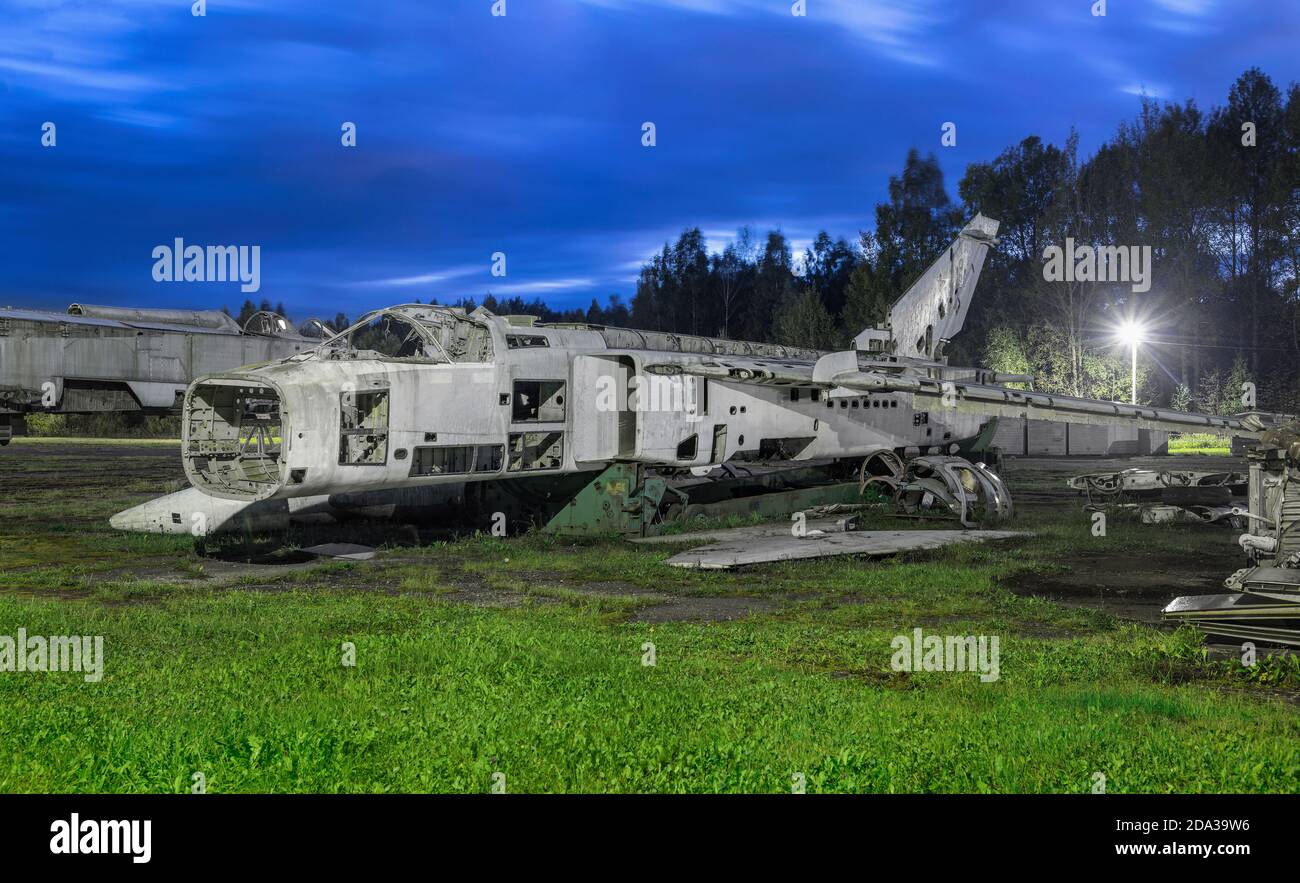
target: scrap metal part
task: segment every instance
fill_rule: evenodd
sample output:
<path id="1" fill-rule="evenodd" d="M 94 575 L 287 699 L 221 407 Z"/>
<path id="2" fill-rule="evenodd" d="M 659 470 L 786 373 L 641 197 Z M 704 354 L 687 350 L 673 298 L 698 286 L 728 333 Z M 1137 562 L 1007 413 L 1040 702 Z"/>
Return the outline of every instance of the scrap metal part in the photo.
<path id="1" fill-rule="evenodd" d="M 1235 641 L 1255 641 L 1300 648 L 1300 422 L 1292 421 L 1270 429 L 1249 453 L 1248 508 L 1239 514 L 1251 527 L 1237 539 L 1250 565 L 1225 578 L 1224 585 L 1231 593 L 1177 597 L 1162 611 L 1165 619 L 1190 623 L 1207 634 Z"/>
<path id="2" fill-rule="evenodd" d="M 1124 495 L 1142 498 L 1152 498 L 1179 505 L 1191 500 L 1207 505 L 1225 502 L 1233 496 L 1244 496 L 1248 478 L 1245 473 L 1230 471 L 1159 470 L 1131 468 L 1116 472 L 1089 473 L 1071 477 L 1066 481 L 1069 487 L 1086 493 L 1091 501 L 1092 496 L 1107 498 Z"/>
<path id="3" fill-rule="evenodd" d="M 943 514 L 955 516 L 964 527 L 973 528 L 1010 518 L 1014 512 L 1011 497 L 1001 478 L 983 463 L 975 463 L 956 456 L 920 456 L 904 462 L 891 452 L 879 452 L 864 460 L 860 477 L 861 488 L 877 487 L 894 500 L 900 510 L 909 515 Z M 886 474 L 868 475 L 870 468 L 884 466 Z"/>
<path id="4" fill-rule="evenodd" d="M 859 488 L 860 494 L 865 492 L 868 487 L 876 487 L 886 496 L 892 498 L 897 492 L 899 484 L 906 470 L 905 464 L 902 458 L 892 450 L 884 449 L 872 453 L 864 459 L 859 470 Z"/>
<path id="5" fill-rule="evenodd" d="M 1247 493 L 1248 477 L 1246 473 L 1229 471 L 1162 470 L 1132 468 L 1121 471 L 1082 474 L 1067 479 L 1068 486 L 1087 495 L 1089 511 L 1098 511 L 1104 508 L 1137 514 L 1141 521 L 1148 524 L 1172 523 L 1221 522 L 1238 529 L 1244 527 L 1249 517 L 1243 503 Z"/>
<path id="6" fill-rule="evenodd" d="M 1087 512 L 1108 511 L 1136 515 L 1140 522 L 1146 524 L 1187 523 L 1215 523 L 1222 522 L 1232 528 L 1239 529 L 1245 527 L 1249 515 L 1242 506 L 1181 506 L 1159 503 L 1118 503 L 1107 505 L 1091 505 L 1084 507 Z"/>

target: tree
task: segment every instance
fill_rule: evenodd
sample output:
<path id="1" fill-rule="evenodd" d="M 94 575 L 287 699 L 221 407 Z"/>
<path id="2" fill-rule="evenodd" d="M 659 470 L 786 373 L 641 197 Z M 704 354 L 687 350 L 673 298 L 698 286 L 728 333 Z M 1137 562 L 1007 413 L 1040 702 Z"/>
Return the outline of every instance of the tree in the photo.
<path id="1" fill-rule="evenodd" d="M 1231 288 L 1245 303 L 1243 334 L 1250 344 L 1250 367 L 1257 370 L 1262 326 L 1266 321 L 1265 290 L 1270 286 L 1282 239 L 1278 226 L 1282 216 L 1283 190 L 1287 185 L 1284 157 L 1284 118 L 1280 92 L 1257 67 L 1243 73 L 1229 90 L 1228 105 L 1214 112 L 1208 130 L 1216 168 L 1227 185 L 1220 208 L 1218 241 Z M 1245 145 L 1243 127 L 1254 126 L 1254 145 Z"/>
<path id="2" fill-rule="evenodd" d="M 720 327 L 718 332 L 723 339 L 730 335 L 734 314 L 742 298 L 742 294 L 751 284 L 752 268 L 741 255 L 749 248 L 749 229 L 743 227 L 737 242 L 729 243 L 721 254 L 717 254 L 712 257 L 712 273 L 717 280 L 714 288 L 718 296 L 718 307 Z M 746 245 L 738 245 L 742 238 Z"/>
<path id="3" fill-rule="evenodd" d="M 787 300 L 779 311 L 774 324 L 773 335 L 778 342 L 789 345 L 822 350 L 827 350 L 834 346 L 836 334 L 834 323 L 821 298 L 813 288 L 805 288 L 802 293 Z"/>
<path id="4" fill-rule="evenodd" d="M 846 299 L 846 292 L 857 263 L 857 256 L 854 250 L 844 239 L 832 240 L 827 232 L 820 231 L 810 247 L 804 251 L 804 283 L 815 291 L 828 315 L 837 316 L 842 314 Z"/>
<path id="5" fill-rule="evenodd" d="M 1141 98 L 1134 118 L 1122 121 L 1090 156 L 1082 156 L 1074 132 L 1060 145 L 1030 133 L 989 160 L 970 164 L 956 187 L 963 204 L 950 201 L 938 163 L 912 149 L 855 245 L 820 231 L 801 256 L 802 271 L 795 274 L 788 243 L 778 230 L 756 239 L 746 227 L 720 252 L 702 261 L 703 237 L 692 227 L 644 264 L 629 319 L 637 327 L 803 343 L 822 339 L 827 315 L 839 332 L 838 346 L 865 327 L 885 325 L 892 303 L 955 237 L 958 227 L 977 211 L 1000 221 L 999 246 L 989 252 L 964 331 L 947 351 L 954 364 L 990 364 L 1004 371 L 1026 362 L 1047 390 L 1127 400 L 1129 389 L 1128 354 L 1113 347 L 1114 326 L 1131 317 L 1146 321 L 1150 330 L 1142 351 L 1139 395 L 1147 401 L 1239 411 L 1242 377 L 1257 383 L 1261 408 L 1300 411 L 1300 84 L 1279 89 L 1261 70 L 1251 68 L 1232 83 L 1222 107 Z M 1137 292 L 1132 280 L 1049 282 L 1044 278 L 1045 247 L 1064 246 L 1067 236 L 1078 245 L 1150 249 L 1151 289 Z M 821 309 L 813 311 L 808 292 L 815 293 Z"/>
<path id="6" fill-rule="evenodd" d="M 749 308 L 744 313 L 740 322 L 741 338 L 756 341 L 772 341 L 771 330 L 779 307 L 789 301 L 795 289 L 791 252 L 785 236 L 779 231 L 769 232 L 755 271 L 754 286 Z"/>
<path id="7" fill-rule="evenodd" d="M 990 334 L 983 355 L 983 365 L 995 371 L 1012 374 L 1034 374 L 1035 369 L 1026 350 L 1025 340 L 1012 329 L 1005 327 L 994 328 Z M 1023 388 L 1026 384 L 1014 384 L 1013 386 Z"/>
<path id="8" fill-rule="evenodd" d="M 841 322 L 844 332 L 851 337 L 869 327 L 884 327 L 888 317 L 889 309 L 896 297 L 889 285 L 876 282 L 874 264 L 864 256 L 855 266 L 846 289 L 846 301 Z"/>

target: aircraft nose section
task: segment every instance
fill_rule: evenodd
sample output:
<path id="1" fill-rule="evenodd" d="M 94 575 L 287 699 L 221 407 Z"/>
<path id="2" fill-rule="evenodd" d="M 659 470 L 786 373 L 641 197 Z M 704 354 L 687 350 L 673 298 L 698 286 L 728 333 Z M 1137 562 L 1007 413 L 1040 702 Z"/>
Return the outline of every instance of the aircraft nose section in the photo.
<path id="1" fill-rule="evenodd" d="M 143 504 L 112 515 L 109 520 L 110 526 L 116 530 L 131 531 L 148 530 L 148 522 L 141 510 L 145 509 L 149 504 Z"/>
<path id="2" fill-rule="evenodd" d="M 194 488 L 189 488 L 146 502 L 110 516 L 109 523 L 115 529 L 125 531 L 172 534 L 189 534 L 194 520 L 193 513 L 206 511 L 208 497 Z"/>
<path id="3" fill-rule="evenodd" d="M 117 513 L 110 518 L 110 525 L 117 530 L 202 537 L 235 528 L 279 530 L 288 526 L 289 510 L 287 502 L 282 500 L 258 501 L 230 500 L 211 496 L 196 488 L 190 487 Z"/>

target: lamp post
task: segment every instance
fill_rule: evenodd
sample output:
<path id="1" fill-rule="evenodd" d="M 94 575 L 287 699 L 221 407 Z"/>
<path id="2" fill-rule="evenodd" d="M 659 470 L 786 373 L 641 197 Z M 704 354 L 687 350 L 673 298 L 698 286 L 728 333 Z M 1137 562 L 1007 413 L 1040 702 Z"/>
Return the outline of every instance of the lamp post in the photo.
<path id="1" fill-rule="evenodd" d="M 1144 328 L 1136 322 L 1128 321 L 1120 329 L 1120 337 L 1131 346 L 1131 404 L 1136 405 L 1137 385 L 1137 357 L 1138 345 L 1144 338 Z"/>

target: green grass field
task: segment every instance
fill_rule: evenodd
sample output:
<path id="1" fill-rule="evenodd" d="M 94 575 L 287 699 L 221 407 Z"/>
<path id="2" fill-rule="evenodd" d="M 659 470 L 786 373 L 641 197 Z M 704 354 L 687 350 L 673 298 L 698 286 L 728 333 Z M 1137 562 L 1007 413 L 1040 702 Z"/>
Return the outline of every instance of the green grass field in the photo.
<path id="1" fill-rule="evenodd" d="M 1168 452 L 1172 455 L 1195 455 L 1226 456 L 1230 454 L 1231 438 L 1208 433 L 1184 433 L 1172 436 L 1169 440 Z"/>
<path id="2" fill-rule="evenodd" d="M 1084 512 L 1022 517 L 1015 526 L 1037 532 L 1031 541 L 960 547 L 875 562 L 848 558 L 771 565 L 735 573 L 680 571 L 661 562 L 681 546 L 637 546 L 613 539 L 576 542 L 535 535 L 505 540 L 485 537 L 390 547 L 373 563 L 338 562 L 293 571 L 233 570 L 228 562 L 200 557 L 190 539 L 116 534 L 106 524 L 108 514 L 160 492 L 179 472 L 173 449 L 131 446 L 107 468 L 70 446 L 43 456 L 34 447 L 0 453 L 0 635 L 104 635 L 104 680 L 87 684 L 79 673 L 0 673 L 0 791 L 189 791 L 194 772 L 203 772 L 209 791 L 488 791 L 499 772 L 509 792 L 786 791 L 801 773 L 810 792 L 1088 792 L 1100 771 L 1110 792 L 1294 791 L 1300 784 L 1299 668 L 1293 659 L 1267 661 L 1252 669 L 1206 659 L 1198 634 L 1118 621 L 1100 612 L 1013 593 L 1007 580 L 1070 571 L 1078 545 L 1122 556 L 1171 555 L 1221 535 L 1196 526 L 1113 525 L 1105 538 L 1091 538 Z M 918 626 L 935 633 L 1000 636 L 1001 678 L 984 684 L 973 673 L 904 673 L 890 670 L 891 638 Z M 720 600 L 756 604 L 760 612 L 731 621 L 656 616 L 660 610 L 707 610 Z M 355 666 L 343 665 L 345 641 L 355 646 Z M 646 643 L 654 644 L 656 665 L 643 665 Z"/>
<path id="3" fill-rule="evenodd" d="M 160 438 L 154 439 L 130 438 L 96 438 L 37 436 L 30 435 L 14 437 L 10 443 L 21 446 L 26 445 L 92 445 L 97 446 L 106 445 L 129 446 L 155 446 L 175 448 L 180 444 L 180 440 Z"/>

